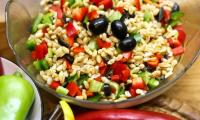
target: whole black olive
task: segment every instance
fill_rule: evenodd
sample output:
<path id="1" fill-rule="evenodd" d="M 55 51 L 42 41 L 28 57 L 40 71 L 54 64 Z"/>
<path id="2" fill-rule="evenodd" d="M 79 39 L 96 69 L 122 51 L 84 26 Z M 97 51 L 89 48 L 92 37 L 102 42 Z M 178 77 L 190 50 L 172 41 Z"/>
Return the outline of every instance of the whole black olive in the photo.
<path id="1" fill-rule="evenodd" d="M 110 96 L 111 94 L 111 88 L 109 84 L 105 83 L 103 87 L 103 89 L 105 96 Z"/>
<path id="2" fill-rule="evenodd" d="M 111 25 L 111 29 L 114 36 L 120 39 L 124 39 L 126 37 L 127 33 L 127 28 L 124 22 L 123 22 L 119 20 L 116 20 L 112 22 Z"/>
<path id="3" fill-rule="evenodd" d="M 74 60 L 74 57 L 69 54 L 65 54 L 64 57 L 70 64 L 73 64 Z"/>
<path id="4" fill-rule="evenodd" d="M 164 16 L 164 9 L 165 8 L 161 7 L 158 14 L 155 16 L 156 20 L 160 22 L 163 20 Z"/>
<path id="5" fill-rule="evenodd" d="M 172 12 L 175 12 L 180 11 L 180 6 L 176 3 L 175 2 L 172 8 Z"/>
<path id="6" fill-rule="evenodd" d="M 125 39 L 121 40 L 120 40 L 119 44 L 119 48 L 123 51 L 129 51 L 133 50 L 136 46 L 136 44 L 137 44 L 135 39 L 131 37 L 126 37 Z"/>
<path id="7" fill-rule="evenodd" d="M 98 35 L 102 33 L 106 32 L 108 25 L 108 21 L 105 17 L 102 17 L 98 18 L 90 22 L 89 27 L 89 29 L 93 34 Z"/>

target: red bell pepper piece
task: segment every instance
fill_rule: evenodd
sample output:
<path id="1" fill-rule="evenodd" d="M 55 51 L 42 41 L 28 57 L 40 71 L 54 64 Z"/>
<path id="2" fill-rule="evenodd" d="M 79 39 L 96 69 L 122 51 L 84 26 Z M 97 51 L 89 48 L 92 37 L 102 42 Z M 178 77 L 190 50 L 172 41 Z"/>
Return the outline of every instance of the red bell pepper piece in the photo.
<path id="1" fill-rule="evenodd" d="M 132 52 L 130 51 L 128 52 L 124 52 L 122 53 L 123 57 L 120 61 L 122 62 L 126 62 L 131 59 L 132 55 Z"/>
<path id="2" fill-rule="evenodd" d="M 105 67 L 106 65 L 103 60 L 97 65 L 100 67 Z"/>
<path id="3" fill-rule="evenodd" d="M 180 47 L 177 47 L 173 49 L 172 50 L 172 51 L 174 55 L 175 56 L 176 56 L 180 55 L 184 53 L 184 48 L 182 46 L 178 46 Z"/>
<path id="4" fill-rule="evenodd" d="M 72 66 L 69 62 L 68 60 L 65 61 L 66 65 L 66 69 L 69 70 L 73 67 Z"/>
<path id="5" fill-rule="evenodd" d="M 63 15 L 63 13 L 60 7 L 61 6 L 53 5 L 53 7 L 52 5 L 50 9 L 56 12 L 57 13 L 57 17 L 58 19 L 62 19 Z"/>
<path id="6" fill-rule="evenodd" d="M 95 5 L 99 5 L 97 4 L 102 0 L 88 0 L 91 2 L 95 4 Z"/>
<path id="7" fill-rule="evenodd" d="M 141 9 L 140 0 L 135 0 L 135 6 L 139 12 Z"/>
<path id="8" fill-rule="evenodd" d="M 38 44 L 33 52 L 32 50 L 32 58 L 36 60 L 36 59 L 40 60 L 43 59 L 48 52 L 48 49 L 47 44 L 44 40 L 39 46 Z"/>
<path id="9" fill-rule="evenodd" d="M 43 36 L 43 38 L 46 33 L 48 33 L 47 28 L 47 27 L 46 27 L 42 29 Z"/>
<path id="10" fill-rule="evenodd" d="M 81 52 L 84 52 L 86 50 L 82 47 L 77 47 L 73 49 L 73 51 L 76 55 L 77 54 Z"/>
<path id="11" fill-rule="evenodd" d="M 72 22 L 69 22 L 66 27 L 67 35 L 69 37 L 73 37 L 74 38 L 78 35 L 78 31 L 77 31 Z"/>
<path id="12" fill-rule="evenodd" d="M 72 14 L 73 19 L 77 21 L 82 21 L 87 13 L 88 13 L 88 8 L 87 7 L 83 7 L 81 8 L 77 8 L 73 9 Z"/>
<path id="13" fill-rule="evenodd" d="M 148 65 L 153 68 L 157 67 L 160 61 L 159 60 L 157 57 L 154 57 L 150 59 L 147 63 L 147 65 Z"/>
<path id="14" fill-rule="evenodd" d="M 167 10 L 169 9 L 164 9 L 164 21 L 167 22 L 170 20 L 171 16 L 171 11 Z"/>
<path id="15" fill-rule="evenodd" d="M 111 78 L 112 81 L 119 81 L 120 80 L 120 76 L 118 75 L 112 75 Z"/>
<path id="16" fill-rule="evenodd" d="M 64 24 L 62 20 L 61 19 L 57 19 L 56 22 L 56 26 L 62 26 L 60 27 L 64 26 Z"/>
<path id="17" fill-rule="evenodd" d="M 31 54 L 32 59 L 35 60 L 37 59 L 36 52 L 37 51 L 32 51 Z"/>
<path id="18" fill-rule="evenodd" d="M 94 11 L 89 12 L 87 16 L 89 17 L 87 18 L 91 21 L 97 18 L 98 18 L 98 14 L 96 10 L 92 10 Z"/>
<path id="19" fill-rule="evenodd" d="M 80 96 L 80 90 L 78 86 L 75 82 L 69 82 L 66 88 L 69 90 L 69 95 L 73 97 L 77 95 L 78 93 Z"/>
<path id="20" fill-rule="evenodd" d="M 182 30 L 177 30 L 178 32 L 178 40 L 182 43 L 185 41 L 186 37 L 186 33 Z"/>
<path id="21" fill-rule="evenodd" d="M 60 8 L 61 6 L 61 10 L 63 10 L 65 2 L 65 0 L 61 0 L 60 2 L 61 4 Z"/>
<path id="22" fill-rule="evenodd" d="M 178 40 L 168 39 L 168 42 L 171 48 L 175 48 L 176 47 L 181 46 L 181 42 Z"/>
<path id="23" fill-rule="evenodd" d="M 74 38 L 72 37 L 68 37 L 67 40 L 70 47 L 72 47 L 74 43 Z"/>
<path id="24" fill-rule="evenodd" d="M 94 93 L 89 91 L 86 91 L 86 93 L 87 97 L 91 97 L 94 96 Z"/>
<path id="25" fill-rule="evenodd" d="M 124 69 L 122 72 L 121 79 L 122 81 L 126 81 L 130 76 L 130 70 L 128 69 Z"/>
<path id="26" fill-rule="evenodd" d="M 112 0 L 100 0 L 100 3 L 99 1 L 98 6 L 103 5 L 104 7 L 104 9 L 109 9 L 113 7 L 113 3 Z"/>
<path id="27" fill-rule="evenodd" d="M 101 75 L 105 75 L 105 74 L 107 70 L 107 66 L 103 66 L 105 67 L 101 67 L 99 68 L 99 72 Z"/>
<path id="28" fill-rule="evenodd" d="M 98 37 L 97 42 L 99 48 L 108 48 L 112 45 L 110 44 L 112 43 L 104 41 L 99 38 Z"/>
<path id="29" fill-rule="evenodd" d="M 132 97 L 134 97 L 138 95 L 136 92 L 136 88 L 135 90 L 132 86 L 131 88 L 130 86 L 129 91 Z"/>
<path id="30" fill-rule="evenodd" d="M 57 87 L 59 87 L 61 85 L 59 81 L 53 81 L 50 85 L 51 88 L 53 89 L 57 89 Z"/>
<path id="31" fill-rule="evenodd" d="M 132 88 L 136 89 L 134 90 L 139 89 L 146 90 L 147 88 L 147 87 L 143 79 L 141 78 L 135 78 L 137 79 L 133 79 L 132 86 Z"/>
<path id="32" fill-rule="evenodd" d="M 101 76 L 98 77 L 94 79 L 97 81 L 101 81 Z"/>
<path id="33" fill-rule="evenodd" d="M 178 25 L 174 26 L 175 31 L 176 30 L 180 30 L 184 31 L 184 26 L 182 25 Z"/>
<path id="34" fill-rule="evenodd" d="M 118 11 L 123 14 L 124 12 L 124 8 L 122 7 L 116 7 L 115 10 Z"/>
<path id="35" fill-rule="evenodd" d="M 161 61 L 163 57 L 160 53 L 156 53 L 155 55 L 156 57 L 159 61 L 160 62 Z"/>

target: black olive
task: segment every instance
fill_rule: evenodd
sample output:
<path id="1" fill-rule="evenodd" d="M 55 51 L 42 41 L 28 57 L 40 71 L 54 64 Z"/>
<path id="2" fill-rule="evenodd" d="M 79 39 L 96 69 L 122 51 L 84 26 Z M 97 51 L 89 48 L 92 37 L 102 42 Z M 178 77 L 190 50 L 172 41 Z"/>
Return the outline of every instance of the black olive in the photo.
<path id="1" fill-rule="evenodd" d="M 69 44 L 63 40 L 59 37 L 58 39 L 58 43 L 62 46 L 69 47 Z"/>
<path id="2" fill-rule="evenodd" d="M 74 57 L 69 54 L 65 54 L 64 57 L 70 64 L 73 64 L 74 60 Z"/>
<path id="3" fill-rule="evenodd" d="M 176 3 L 175 2 L 172 8 L 172 12 L 175 12 L 180 11 L 180 6 Z"/>
<path id="4" fill-rule="evenodd" d="M 129 51 L 133 50 L 136 46 L 136 44 L 137 44 L 135 39 L 131 37 L 126 37 L 125 39 L 121 40 L 120 39 L 119 46 L 120 50 L 125 51 Z"/>
<path id="5" fill-rule="evenodd" d="M 106 96 L 110 96 L 111 94 L 111 88 L 109 84 L 105 83 L 103 87 L 105 97 Z"/>
<path id="6" fill-rule="evenodd" d="M 156 20 L 160 22 L 163 20 L 164 16 L 164 9 L 165 8 L 161 7 L 158 14 L 155 16 Z"/>
<path id="7" fill-rule="evenodd" d="M 135 14 L 131 14 L 127 11 L 126 11 L 122 14 L 122 17 L 120 19 L 121 21 L 125 21 L 125 19 L 134 18 L 135 16 Z"/>
<path id="8" fill-rule="evenodd" d="M 108 25 L 108 21 L 105 17 L 102 17 L 98 18 L 90 22 L 89 27 L 89 29 L 93 34 L 98 35 L 102 33 L 106 32 Z"/>
<path id="9" fill-rule="evenodd" d="M 111 29 L 114 36 L 120 39 L 124 39 L 126 37 L 127 33 L 127 28 L 124 22 L 123 22 L 119 20 L 116 20 L 112 22 L 111 25 Z"/>
<path id="10" fill-rule="evenodd" d="M 150 72 L 151 73 L 155 71 L 157 69 L 149 66 L 150 65 L 145 64 L 145 66 L 144 70 Z"/>

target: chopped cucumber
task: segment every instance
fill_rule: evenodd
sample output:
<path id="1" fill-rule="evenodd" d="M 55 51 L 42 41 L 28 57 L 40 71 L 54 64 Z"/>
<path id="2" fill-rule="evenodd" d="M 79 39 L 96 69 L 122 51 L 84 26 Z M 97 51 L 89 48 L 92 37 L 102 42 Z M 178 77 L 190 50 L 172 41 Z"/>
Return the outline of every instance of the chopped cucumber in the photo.
<path id="1" fill-rule="evenodd" d="M 26 41 L 26 45 L 27 49 L 31 50 L 31 51 L 35 49 L 36 43 L 34 39 L 32 38 L 31 38 Z"/>
<path id="2" fill-rule="evenodd" d="M 151 78 L 150 75 L 152 74 L 146 71 L 143 72 L 139 73 L 138 75 L 144 80 L 146 84 L 148 84 Z"/>
<path id="3" fill-rule="evenodd" d="M 87 74 L 84 74 L 79 77 L 81 78 L 77 80 L 77 82 L 78 86 L 82 85 L 84 81 L 87 81 L 89 77 Z"/>
<path id="4" fill-rule="evenodd" d="M 49 25 L 51 25 L 53 20 L 52 19 L 53 14 L 52 13 L 48 13 L 44 15 L 43 14 L 42 20 L 42 24 Z"/>
<path id="5" fill-rule="evenodd" d="M 38 28 L 38 26 L 41 22 L 43 17 L 43 14 L 39 14 L 34 21 L 32 27 L 32 33 L 33 33 L 37 32 Z"/>
<path id="6" fill-rule="evenodd" d="M 87 100 L 94 102 L 98 102 L 101 97 L 101 94 L 97 93 L 95 96 L 87 98 Z"/>
<path id="7" fill-rule="evenodd" d="M 116 98 L 117 98 L 121 97 L 119 96 L 125 93 L 125 88 L 121 86 L 119 89 L 118 93 L 117 94 Z"/>
<path id="8" fill-rule="evenodd" d="M 75 0 L 74 4 L 71 5 L 71 8 L 74 8 L 83 6 L 83 0 Z"/>
<path id="9" fill-rule="evenodd" d="M 159 84 L 159 81 L 154 78 L 153 78 L 149 80 L 148 85 L 150 89 L 154 89 L 159 86 L 160 82 Z"/>
<path id="10" fill-rule="evenodd" d="M 103 86 L 103 83 L 99 82 L 95 80 L 93 80 L 90 82 L 89 91 L 94 92 L 100 92 Z"/>
<path id="11" fill-rule="evenodd" d="M 44 59 L 42 60 L 38 60 L 33 62 L 33 64 L 36 69 L 36 70 L 40 71 L 41 70 L 45 70 L 49 69 L 49 66 L 46 60 Z"/>
<path id="12" fill-rule="evenodd" d="M 112 88 L 116 89 L 115 90 L 115 92 L 116 98 L 119 92 L 120 87 L 118 83 L 114 82 L 110 82 L 111 89 Z"/>
<path id="13" fill-rule="evenodd" d="M 34 60 L 33 65 L 36 69 L 37 70 L 39 71 L 43 69 L 41 67 L 39 61 L 35 61 Z"/>
<path id="14" fill-rule="evenodd" d="M 88 47 L 90 50 L 94 50 L 98 49 L 98 44 L 97 46 L 96 40 L 91 40 L 88 45 Z"/>
<path id="15" fill-rule="evenodd" d="M 59 86 L 58 88 L 57 86 L 56 92 L 59 94 L 63 95 L 67 95 L 69 91 L 65 88 L 61 86 Z"/>
<path id="16" fill-rule="evenodd" d="M 115 11 L 112 15 L 108 16 L 108 20 L 111 22 L 115 20 L 119 20 L 120 19 L 122 15 L 119 11 Z"/>
<path id="17" fill-rule="evenodd" d="M 145 11 L 144 16 L 144 21 L 148 22 L 152 20 L 153 16 L 150 11 Z"/>

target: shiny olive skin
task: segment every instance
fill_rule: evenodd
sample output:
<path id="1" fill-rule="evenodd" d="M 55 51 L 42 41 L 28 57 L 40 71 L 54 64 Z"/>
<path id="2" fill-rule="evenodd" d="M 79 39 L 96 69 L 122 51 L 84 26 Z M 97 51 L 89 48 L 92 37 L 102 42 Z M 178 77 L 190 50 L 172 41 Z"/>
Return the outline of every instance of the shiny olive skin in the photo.
<path id="1" fill-rule="evenodd" d="M 123 22 L 119 20 L 116 20 L 111 23 L 111 28 L 113 35 L 119 39 L 124 39 L 126 37 L 127 33 L 127 27 L 124 22 Z"/>
<path id="2" fill-rule="evenodd" d="M 103 87 L 104 92 L 105 96 L 110 96 L 111 94 L 111 88 L 109 84 L 105 83 Z"/>
<path id="3" fill-rule="evenodd" d="M 136 44 L 137 44 L 135 39 L 131 37 L 126 37 L 125 39 L 121 40 L 120 39 L 119 46 L 120 50 L 125 51 L 129 51 L 133 50 L 136 46 Z"/>
<path id="4" fill-rule="evenodd" d="M 176 3 L 175 2 L 172 8 L 172 12 L 175 12 L 180 11 L 180 6 Z"/>
<path id="5" fill-rule="evenodd" d="M 98 35 L 107 31 L 108 24 L 108 20 L 104 17 L 99 17 L 101 18 L 98 18 L 90 22 L 89 27 L 89 29 L 93 34 Z"/>
<path id="6" fill-rule="evenodd" d="M 155 16 L 156 20 L 160 22 L 163 20 L 164 16 L 164 9 L 165 8 L 161 7 L 158 14 Z"/>

